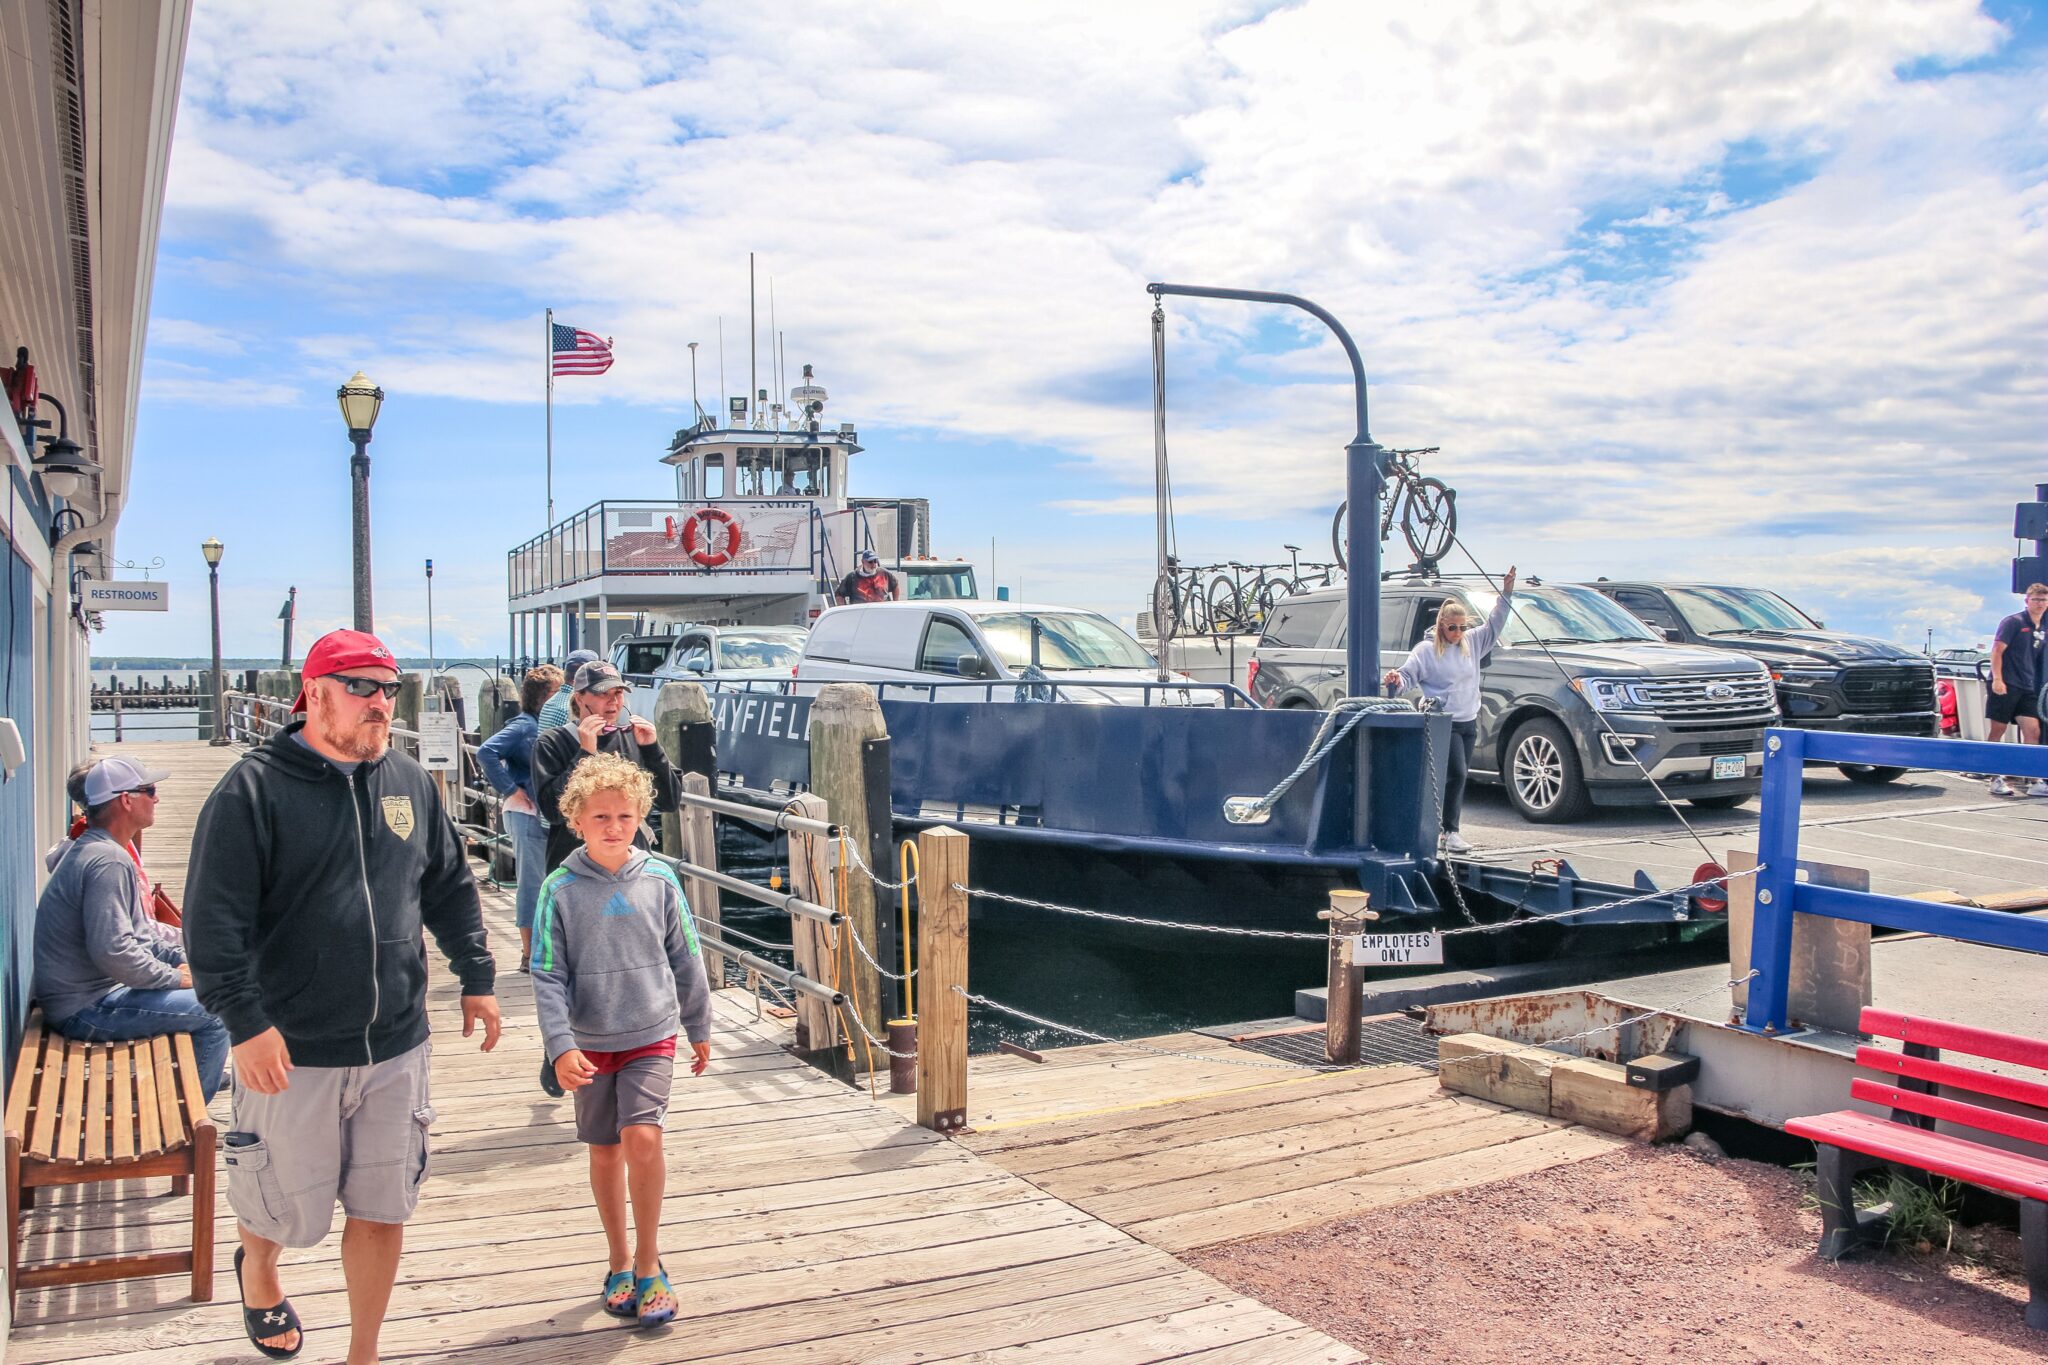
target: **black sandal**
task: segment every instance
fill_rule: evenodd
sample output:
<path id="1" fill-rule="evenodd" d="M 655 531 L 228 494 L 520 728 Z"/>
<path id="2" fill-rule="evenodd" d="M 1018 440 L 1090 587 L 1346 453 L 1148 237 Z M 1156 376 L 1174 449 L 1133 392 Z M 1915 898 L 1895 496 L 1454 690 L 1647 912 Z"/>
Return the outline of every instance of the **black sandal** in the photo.
<path id="1" fill-rule="evenodd" d="M 305 1342 L 305 1331 L 288 1298 L 282 1299 L 276 1306 L 266 1309 L 251 1309 L 242 1290 L 242 1272 L 245 1248 L 237 1248 L 233 1260 L 246 1333 L 257 1350 L 271 1359 L 291 1359 L 299 1354 Z M 264 1344 L 264 1338 L 281 1335 L 296 1330 L 299 1335 L 298 1343 L 288 1349 Z"/>

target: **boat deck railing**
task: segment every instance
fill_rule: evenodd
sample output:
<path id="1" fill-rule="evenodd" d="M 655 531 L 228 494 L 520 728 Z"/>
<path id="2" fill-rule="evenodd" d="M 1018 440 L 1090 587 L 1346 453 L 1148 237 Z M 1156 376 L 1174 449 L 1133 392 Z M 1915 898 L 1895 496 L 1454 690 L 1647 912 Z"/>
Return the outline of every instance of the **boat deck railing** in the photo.
<path id="1" fill-rule="evenodd" d="M 990 680 L 772 679 L 721 680 L 713 676 L 702 683 L 709 691 L 769 695 L 791 695 L 798 686 L 817 686 L 827 682 L 849 682 L 872 687 L 879 700 L 939 700 L 940 690 L 964 692 L 957 700 L 994 702 L 1031 701 L 1097 702 L 1101 698 L 1069 695 L 1109 691 L 1138 694 L 1138 705 L 1153 706 L 1263 709 L 1236 685 L 1224 683 L 1118 680 L 994 679 Z"/>
<path id="2" fill-rule="evenodd" d="M 1803 769 L 1811 763 L 1865 765 L 1993 774 L 2048 781 L 2048 746 L 1772 728 L 1766 734 L 1751 966 L 1756 978 L 1748 994 L 1743 1027 L 1755 1032 L 1782 1033 L 1796 1027 L 1788 1015 L 1794 915 L 1806 914 L 2048 955 L 2048 921 L 2001 911 L 1834 887 L 1800 879 L 1798 862 Z"/>
<path id="3" fill-rule="evenodd" d="M 826 519 L 839 511 L 819 507 L 810 497 L 796 496 L 699 500 L 608 500 L 595 503 L 508 552 L 508 597 L 517 600 L 601 577 L 691 574 L 736 578 L 792 573 L 814 576 L 826 571 L 829 552 Z M 781 522 L 722 562 L 706 563 L 689 555 L 681 538 L 685 522 L 709 510 L 731 516 L 750 513 Z"/>

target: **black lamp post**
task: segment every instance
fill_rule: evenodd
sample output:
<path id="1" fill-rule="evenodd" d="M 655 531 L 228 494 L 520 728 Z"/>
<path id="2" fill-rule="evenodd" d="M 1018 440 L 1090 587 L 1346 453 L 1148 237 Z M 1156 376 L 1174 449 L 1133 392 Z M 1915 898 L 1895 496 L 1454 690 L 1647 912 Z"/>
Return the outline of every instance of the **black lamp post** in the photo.
<path id="1" fill-rule="evenodd" d="M 211 614 L 212 660 L 211 683 L 213 714 L 211 744 L 219 746 L 231 743 L 225 725 L 224 678 L 222 667 L 218 572 L 218 566 L 225 547 L 217 538 L 210 537 L 201 544 L 202 553 L 209 567 Z"/>
<path id="2" fill-rule="evenodd" d="M 353 512 L 353 628 L 364 633 L 373 631 L 370 566 L 369 489 L 370 461 L 366 450 L 385 394 L 360 371 L 338 390 L 338 402 L 354 447 L 351 465 Z"/>

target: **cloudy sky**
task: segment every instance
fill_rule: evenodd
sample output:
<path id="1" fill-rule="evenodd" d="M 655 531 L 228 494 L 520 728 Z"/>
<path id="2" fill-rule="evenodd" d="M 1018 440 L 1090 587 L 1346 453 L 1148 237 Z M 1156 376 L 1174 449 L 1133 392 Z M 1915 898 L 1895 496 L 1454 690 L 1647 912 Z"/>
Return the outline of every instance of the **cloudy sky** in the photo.
<path id="1" fill-rule="evenodd" d="M 111 617 L 98 653 L 199 653 L 206 642 L 200 538 L 221 537 L 229 654 L 268 652 L 285 587 L 300 588 L 301 641 L 349 614 L 347 447 L 333 390 L 360 367 L 389 393 L 372 450 L 378 627 L 405 653 L 426 650 L 422 560 L 434 558 L 439 652 L 504 649 L 504 551 L 543 529 L 543 313 L 616 339 L 613 372 L 557 384 L 556 507 L 674 492 L 658 454 L 691 413 L 690 351 L 707 408 L 747 387 L 747 252 L 759 261 L 765 387 L 770 281 L 790 369 L 809 361 L 863 439 L 855 492 L 932 498 L 938 551 L 971 557 L 1023 594 L 1130 615 L 1145 595 L 1153 557 L 1148 279 L 1301 292 L 1345 320 L 1365 354 L 1374 437 L 1391 446 L 1441 446 L 1428 468 L 1458 488 L 1461 531 L 1478 562 L 1552 576 L 1658 575 L 1773 585 L 1836 626 L 1937 645 L 1981 639 L 2006 610 L 2011 504 L 2047 476 L 2048 26 L 2031 7 L 1952 0 L 1414 5 L 1340 0 L 978 5 L 819 0 L 742 7 L 560 0 L 313 5 L 197 0 L 173 154 L 130 505 L 117 551 L 180 585 L 170 615 Z M 1169 305 L 1169 426 L 1182 554 L 1201 561 L 1323 551 L 1353 403 L 1342 355 L 1312 320 L 1271 308 Z"/>

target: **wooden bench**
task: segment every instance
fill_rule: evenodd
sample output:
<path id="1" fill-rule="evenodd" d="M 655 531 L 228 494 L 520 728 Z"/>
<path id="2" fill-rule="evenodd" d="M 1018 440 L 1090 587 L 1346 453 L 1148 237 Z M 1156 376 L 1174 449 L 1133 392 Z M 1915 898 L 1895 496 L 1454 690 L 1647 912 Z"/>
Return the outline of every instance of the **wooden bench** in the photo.
<path id="1" fill-rule="evenodd" d="M 10 1298 L 24 1288 L 89 1283 L 189 1271 L 193 1301 L 211 1301 L 213 1281 L 216 1130 L 206 1111 L 192 1040 L 184 1033 L 129 1042 L 87 1043 L 68 1039 L 46 1028 L 39 1011 L 31 1014 L 5 1109 L 6 1204 Z M 193 1236 L 190 1250 L 99 1256 L 22 1266 L 23 1214 L 41 1188 L 152 1177 L 170 1176 L 172 1194 L 193 1197 Z"/>
<path id="2" fill-rule="evenodd" d="M 2030 1327 L 2048 1331 L 2048 1085 L 1941 1060 L 1942 1050 L 2048 1072 L 2048 1043 L 1972 1027 L 1865 1007 L 1859 1021 L 1864 1034 L 1900 1041 L 1901 1051 L 1863 1045 L 1855 1055 L 1859 1067 L 1886 1074 L 1887 1080 L 1853 1079 L 1850 1097 L 1890 1109 L 1888 1118 L 1850 1110 L 1791 1120 L 1785 1130 L 1818 1144 L 1818 1193 L 1824 1228 L 1819 1254 L 1834 1259 L 1883 1236 L 1887 1217 L 1884 1209 L 1859 1213 L 1853 1202 L 1853 1182 L 1865 1171 L 1890 1162 L 1993 1190 L 2019 1199 L 2024 1266 L 2031 1296 L 2024 1318 Z M 2021 1152 L 1936 1129 L 1936 1122 L 2019 1141 L 2029 1149 Z M 2009 1107 L 1993 1108 L 1954 1097 L 1957 1092 L 2002 1102 Z"/>

